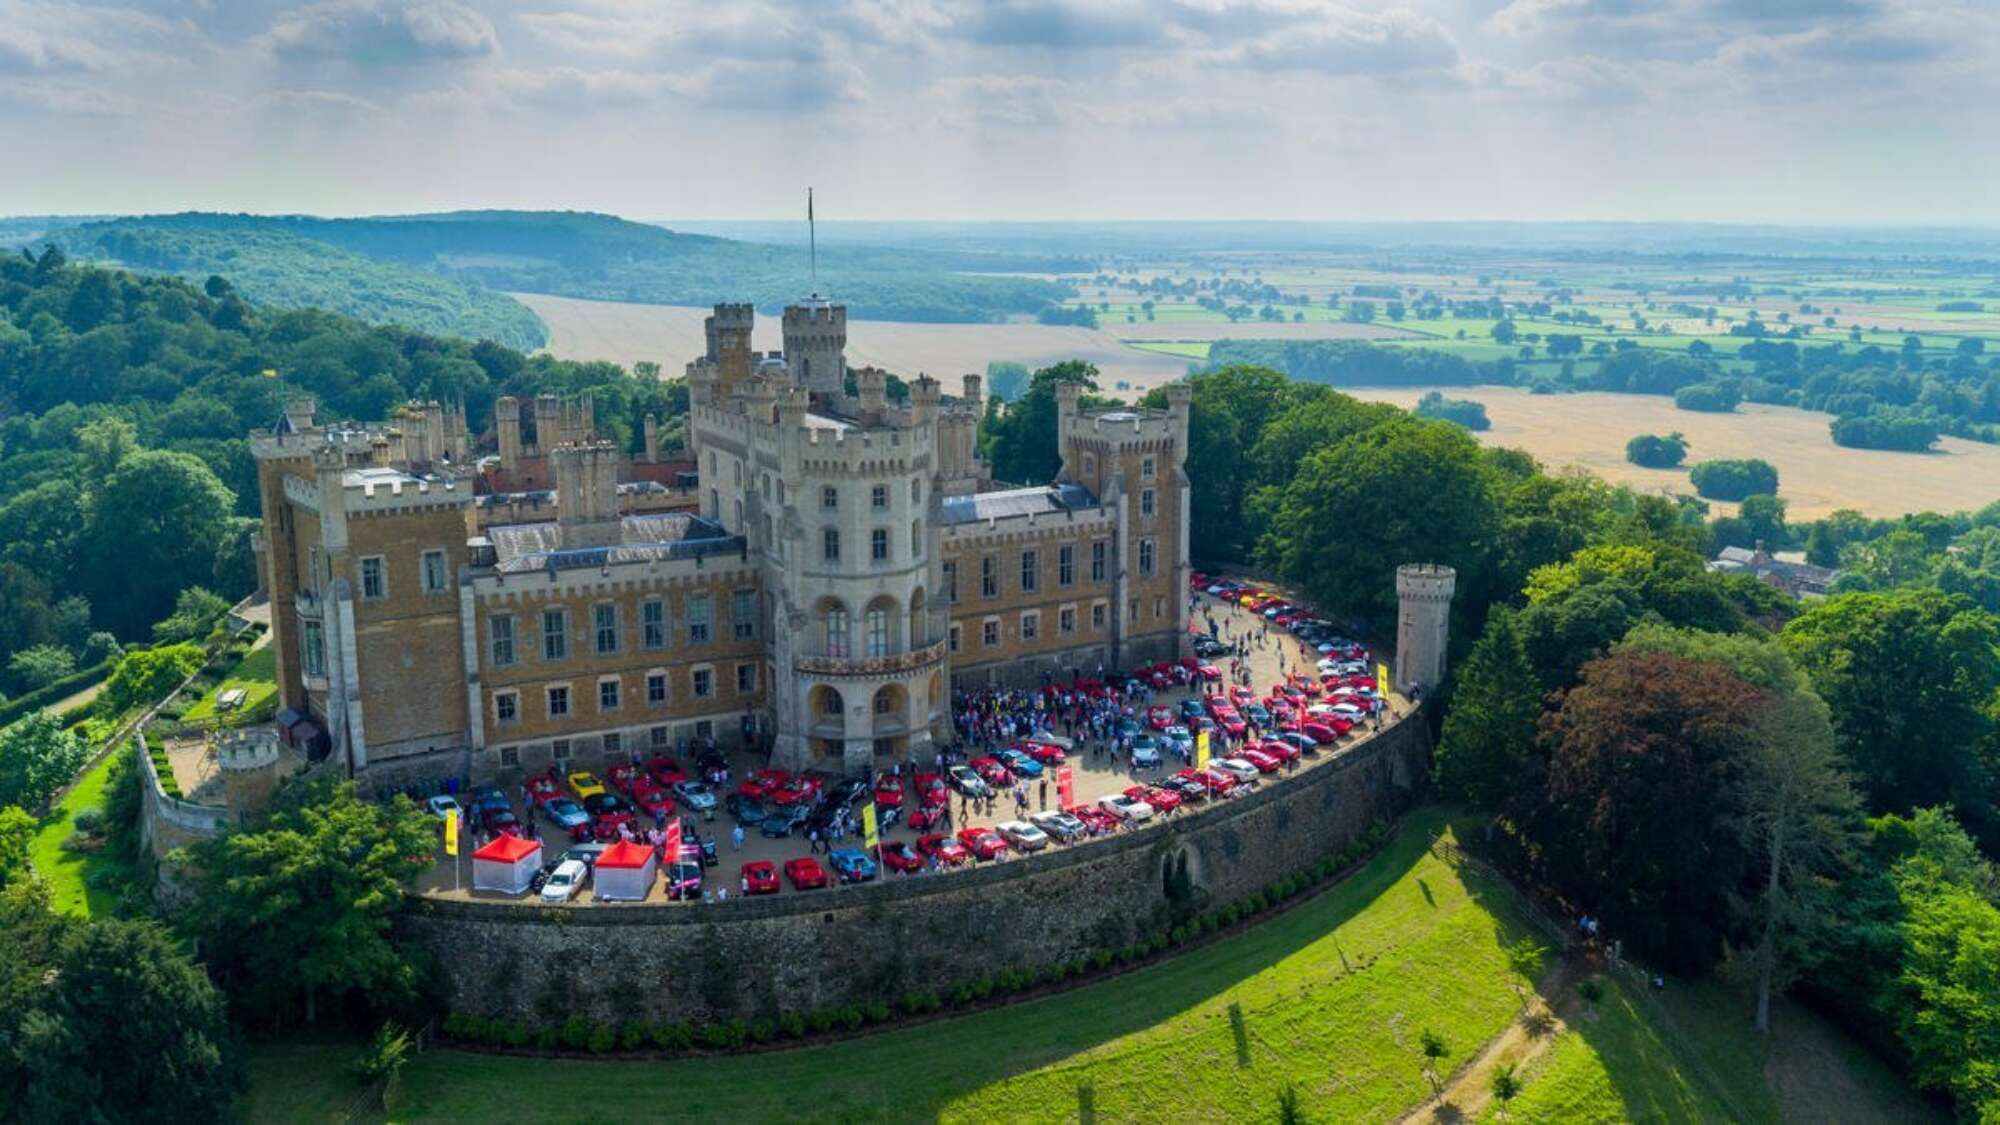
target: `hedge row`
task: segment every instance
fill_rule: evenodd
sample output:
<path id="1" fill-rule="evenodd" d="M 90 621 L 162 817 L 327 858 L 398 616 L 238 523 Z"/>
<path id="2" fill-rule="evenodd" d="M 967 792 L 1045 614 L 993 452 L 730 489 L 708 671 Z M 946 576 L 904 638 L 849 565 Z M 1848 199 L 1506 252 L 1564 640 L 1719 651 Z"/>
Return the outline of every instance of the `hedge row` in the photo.
<path id="1" fill-rule="evenodd" d="M 652 1052 L 725 1051 L 818 1035 L 849 1033 L 890 1021 L 893 1016 L 916 1017 L 947 1009 L 969 1008 L 993 998 L 1030 991 L 1043 985 L 1083 979 L 1157 955 L 1254 918 L 1314 888 L 1381 849 L 1390 838 L 1391 824 L 1379 820 L 1343 848 L 1247 897 L 1121 947 L 1108 947 L 1068 960 L 960 981 L 942 990 L 906 991 L 893 1006 L 884 1001 L 758 1019 L 696 1024 L 667 1021 L 599 1024 L 577 1015 L 556 1026 L 452 1013 L 441 1028 L 447 1038 L 468 1044 L 550 1052 Z"/>
<path id="2" fill-rule="evenodd" d="M 109 677 L 117 662 L 116 658 L 109 658 L 96 665 L 61 678 L 0 705 L 0 726 L 5 726 L 26 715 L 77 692 L 93 686 Z"/>

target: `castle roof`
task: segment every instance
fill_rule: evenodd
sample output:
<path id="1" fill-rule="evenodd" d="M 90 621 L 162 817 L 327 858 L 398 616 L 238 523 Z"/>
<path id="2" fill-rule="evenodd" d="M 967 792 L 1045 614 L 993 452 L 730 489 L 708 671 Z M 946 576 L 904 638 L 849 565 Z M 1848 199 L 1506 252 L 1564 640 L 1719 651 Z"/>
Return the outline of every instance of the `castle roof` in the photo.
<path id="1" fill-rule="evenodd" d="M 742 536 L 733 536 L 711 519 L 684 512 L 624 516 L 620 522 L 620 543 L 593 547 L 564 547 L 561 524 L 552 521 L 488 527 L 486 534 L 495 549 L 497 571 L 504 574 L 599 567 L 623 563 L 690 558 L 742 552 L 745 542 Z"/>
<path id="2" fill-rule="evenodd" d="M 945 497 L 941 502 L 943 524 L 947 526 L 996 519 L 1063 512 L 1097 506 L 1097 499 L 1086 487 L 1074 483 L 1061 483 L 1052 485 L 1008 489 Z"/>

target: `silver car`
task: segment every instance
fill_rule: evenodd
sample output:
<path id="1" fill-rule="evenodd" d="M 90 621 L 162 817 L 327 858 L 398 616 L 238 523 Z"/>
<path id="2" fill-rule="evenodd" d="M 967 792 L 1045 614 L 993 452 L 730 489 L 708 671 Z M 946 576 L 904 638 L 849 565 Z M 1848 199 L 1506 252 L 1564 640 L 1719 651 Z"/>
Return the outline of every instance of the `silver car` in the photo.
<path id="1" fill-rule="evenodd" d="M 996 829 L 1009 844 L 1018 851 L 1027 852 L 1040 850 L 1049 844 L 1049 836 L 1036 827 L 1024 821 L 1015 820 L 1001 823 Z"/>
<path id="2" fill-rule="evenodd" d="M 1032 824 L 1038 828 L 1047 836 L 1067 845 L 1084 837 L 1088 830 L 1081 820 L 1068 813 L 1055 810 L 1036 812 L 1029 818 Z"/>
<path id="3" fill-rule="evenodd" d="M 695 781 L 684 781 L 674 785 L 673 790 L 679 800 L 693 811 L 713 811 L 717 806 L 717 799 L 712 789 L 704 783 Z"/>
<path id="4" fill-rule="evenodd" d="M 576 801 L 567 797 L 555 797 L 543 804 L 542 811 L 549 819 L 564 829 L 572 830 L 590 823 L 590 817 Z"/>

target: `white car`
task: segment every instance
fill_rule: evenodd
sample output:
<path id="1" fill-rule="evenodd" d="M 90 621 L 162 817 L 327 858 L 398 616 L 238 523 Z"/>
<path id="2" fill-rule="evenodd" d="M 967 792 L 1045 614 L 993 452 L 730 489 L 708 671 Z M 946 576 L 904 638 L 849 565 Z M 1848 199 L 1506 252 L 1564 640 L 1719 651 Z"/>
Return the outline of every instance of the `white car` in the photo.
<path id="1" fill-rule="evenodd" d="M 1194 738 L 1188 727 L 1181 725 L 1174 725 L 1166 728 L 1161 734 L 1161 739 L 1168 748 L 1183 752 L 1191 753 L 1194 746 Z"/>
<path id="2" fill-rule="evenodd" d="M 426 811 L 439 820 L 445 820 L 449 812 L 456 812 L 462 824 L 466 820 L 463 809 L 453 796 L 440 794 L 427 798 L 424 804 Z"/>
<path id="3" fill-rule="evenodd" d="M 1260 772 L 1254 765 L 1244 759 L 1231 757 L 1221 759 L 1212 763 L 1215 767 L 1235 777 L 1239 783 L 1253 783 L 1259 778 Z"/>
<path id="4" fill-rule="evenodd" d="M 996 830 L 1012 847 L 1019 851 L 1035 851 L 1046 847 L 1049 842 L 1049 837 L 1037 827 L 1024 821 L 1014 820 L 999 824 Z"/>
<path id="5" fill-rule="evenodd" d="M 717 807 L 717 800 L 713 791 L 704 783 L 692 781 L 684 781 L 674 785 L 673 790 L 678 798 L 693 811 L 711 811 Z"/>
<path id="6" fill-rule="evenodd" d="M 1133 741 L 1131 752 L 1131 763 L 1134 768 L 1158 767 L 1161 763 L 1161 753 L 1157 742 L 1150 736 L 1141 736 Z"/>
<path id="7" fill-rule="evenodd" d="M 1153 818 L 1155 811 L 1151 805 L 1144 801 L 1118 794 L 1101 798 L 1098 805 L 1126 823 L 1138 823 L 1148 821 Z M 1255 773 L 1254 766 L 1251 773 Z"/>
<path id="8" fill-rule="evenodd" d="M 555 903 L 571 901 L 580 892 L 588 876 L 588 869 L 581 860 L 563 860 L 544 882 L 541 892 L 541 899 L 545 902 Z"/>
<path id="9" fill-rule="evenodd" d="M 1066 844 L 1085 837 L 1088 830 L 1081 820 L 1068 813 L 1055 810 L 1034 813 L 1030 818 L 1031 822 L 1048 836 Z"/>

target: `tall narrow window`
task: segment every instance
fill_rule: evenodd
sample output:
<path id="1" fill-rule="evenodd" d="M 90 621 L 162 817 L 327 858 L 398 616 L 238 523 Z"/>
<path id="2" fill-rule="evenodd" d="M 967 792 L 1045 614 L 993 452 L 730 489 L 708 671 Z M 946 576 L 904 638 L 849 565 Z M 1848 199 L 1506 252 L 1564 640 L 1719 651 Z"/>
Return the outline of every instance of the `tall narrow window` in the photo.
<path id="1" fill-rule="evenodd" d="M 305 620 L 302 638 L 304 674 L 308 676 L 317 677 L 325 675 L 324 660 L 324 628 L 321 622 L 313 620 Z"/>
<path id="2" fill-rule="evenodd" d="M 838 489 L 829 485 L 822 488 L 822 510 L 836 510 L 838 506 Z"/>
<path id="3" fill-rule="evenodd" d="M 1020 562 L 1020 590 L 1025 593 L 1032 593 L 1038 591 L 1039 577 L 1039 556 L 1036 550 L 1029 549 L 1021 551 Z"/>
<path id="4" fill-rule="evenodd" d="M 828 527 L 823 530 L 823 560 L 827 562 L 838 562 L 840 558 L 840 538 L 839 529 Z"/>
<path id="5" fill-rule="evenodd" d="M 687 612 L 690 643 L 699 644 L 709 642 L 712 638 L 712 603 L 708 594 L 698 594 L 687 597 Z"/>
<path id="6" fill-rule="evenodd" d="M 990 556 L 981 557 L 981 593 L 983 598 L 993 598 L 998 596 L 998 587 L 997 570 L 994 558 Z"/>
<path id="7" fill-rule="evenodd" d="M 665 601 L 658 599 L 651 599 L 641 603 L 642 621 L 642 644 L 645 649 L 656 650 L 665 648 L 667 643 L 667 631 L 665 609 Z"/>
<path id="8" fill-rule="evenodd" d="M 509 666 L 516 662 L 515 618 L 510 615 L 500 615 L 490 619 L 489 628 L 491 663 L 497 667 Z"/>
<path id="9" fill-rule="evenodd" d="M 889 492 L 886 485 L 876 485 L 871 487 L 871 508 L 878 510 L 886 510 L 889 505 Z"/>
<path id="10" fill-rule="evenodd" d="M 1139 541 L 1139 552 L 1138 569 L 1141 577 L 1150 577 L 1154 575 L 1156 568 L 1156 542 L 1149 538 Z"/>
<path id="11" fill-rule="evenodd" d="M 871 531 L 870 553 L 872 561 L 880 562 L 889 560 L 889 533 L 887 529 L 877 528 Z"/>
<path id="12" fill-rule="evenodd" d="M 1154 489 L 1149 488 L 1141 491 L 1141 516 L 1154 516 L 1156 509 L 1156 494 Z"/>
<path id="13" fill-rule="evenodd" d="M 383 558 L 378 556 L 360 559 L 362 595 L 365 599 L 378 599 L 386 597 L 386 584 Z"/>
<path id="14" fill-rule="evenodd" d="M 757 612 L 755 592 L 750 590 L 738 590 L 731 593 L 731 620 L 734 638 L 738 640 L 753 639 L 757 634 Z"/>
<path id="15" fill-rule="evenodd" d="M 1090 580 L 1094 582 L 1101 582 L 1105 580 L 1106 573 L 1107 545 L 1105 541 L 1099 540 L 1091 543 L 1091 557 Z"/>
<path id="16" fill-rule="evenodd" d="M 1059 547 L 1058 566 L 1058 582 L 1060 587 L 1068 587 L 1073 585 L 1075 580 L 1074 575 L 1074 545 L 1066 544 Z"/>
<path id="17" fill-rule="evenodd" d="M 825 638 L 827 655 L 838 658 L 846 658 L 849 654 L 849 623 L 848 612 L 844 607 L 835 606 L 827 610 L 825 618 Z"/>
<path id="18" fill-rule="evenodd" d="M 888 655 L 888 612 L 884 609 L 878 607 L 869 609 L 866 614 L 866 655 L 870 658 L 880 658 Z"/>
<path id="19" fill-rule="evenodd" d="M 551 661 L 559 661 L 567 658 L 567 612 L 561 608 L 544 609 L 542 616 L 543 644 L 543 659 Z"/>
<path id="20" fill-rule="evenodd" d="M 616 604 L 602 603 L 593 606 L 593 625 L 595 637 L 595 652 L 600 655 L 616 654 L 619 649 L 619 640 Z"/>
<path id="21" fill-rule="evenodd" d="M 957 567 L 955 561 L 947 561 L 942 564 L 943 572 L 944 596 L 947 604 L 954 604 L 957 600 Z"/>
<path id="22" fill-rule="evenodd" d="M 425 593 L 435 593 L 444 592 L 447 588 L 446 563 L 446 552 L 442 550 L 428 550 L 421 555 L 421 566 L 422 588 Z"/>

